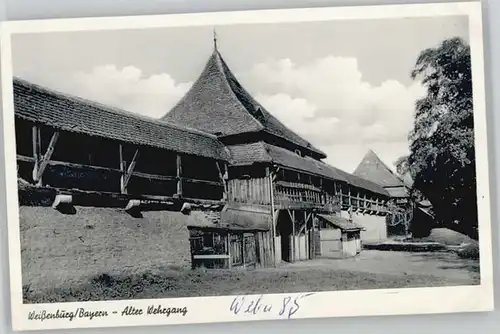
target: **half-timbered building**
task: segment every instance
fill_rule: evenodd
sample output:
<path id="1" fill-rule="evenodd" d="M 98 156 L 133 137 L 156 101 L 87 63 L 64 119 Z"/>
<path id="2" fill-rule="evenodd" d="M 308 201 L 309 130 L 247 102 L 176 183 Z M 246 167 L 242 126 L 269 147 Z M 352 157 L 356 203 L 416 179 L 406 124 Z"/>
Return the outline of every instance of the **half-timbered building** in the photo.
<path id="1" fill-rule="evenodd" d="M 378 184 L 386 189 L 390 196 L 389 206 L 390 212 L 387 216 L 387 229 L 388 237 L 397 236 L 408 236 L 411 230 L 411 223 L 413 219 L 414 213 L 416 207 L 410 196 L 411 180 L 410 175 L 400 176 L 393 172 L 379 157 L 373 150 L 369 150 L 363 158 L 353 174 Z"/>
<path id="2" fill-rule="evenodd" d="M 33 247 L 40 237 L 53 245 L 63 240 L 74 242 L 76 263 L 87 263 L 95 272 L 107 266 L 137 266 L 164 263 L 221 268 L 277 266 L 282 261 L 290 262 L 331 255 L 354 256 L 361 250 L 361 242 L 366 239 L 384 239 L 385 218 L 390 194 L 383 186 L 359 176 L 347 173 L 322 161 L 326 154 L 286 127 L 242 87 L 215 47 L 202 73 L 184 97 L 160 120 L 143 117 L 121 110 L 51 90 L 20 79 L 14 79 L 14 98 L 20 213 L 26 271 L 31 264 L 39 267 L 42 260 L 35 252 L 52 252 L 54 248 Z M 45 268 L 56 267 L 58 254 L 54 253 L 53 263 Z M 139 256 L 141 246 L 147 255 Z M 98 243 L 108 243 L 112 250 Z"/>
<path id="3" fill-rule="evenodd" d="M 216 46 L 202 72 L 191 88 L 173 109 L 162 118 L 167 122 L 198 129 L 215 135 L 229 150 L 231 157 L 228 173 L 226 209 L 232 220 L 245 220 L 244 215 L 250 215 L 256 223 L 269 219 L 268 231 L 257 237 L 257 244 L 264 245 L 257 256 L 265 265 L 282 261 L 293 261 L 312 258 L 321 255 L 321 228 L 326 229 L 332 226 L 328 221 L 344 221 L 342 227 L 357 222 L 361 227 L 357 232 L 383 239 L 387 234 L 377 232 L 385 227 L 386 204 L 390 194 L 380 185 L 340 170 L 323 162 L 326 154 L 292 131 L 280 122 L 243 87 L 231 71 Z M 332 218 L 318 221 L 318 214 Z M 338 237 L 338 246 L 343 241 Z M 224 211 L 221 218 L 224 222 Z"/>

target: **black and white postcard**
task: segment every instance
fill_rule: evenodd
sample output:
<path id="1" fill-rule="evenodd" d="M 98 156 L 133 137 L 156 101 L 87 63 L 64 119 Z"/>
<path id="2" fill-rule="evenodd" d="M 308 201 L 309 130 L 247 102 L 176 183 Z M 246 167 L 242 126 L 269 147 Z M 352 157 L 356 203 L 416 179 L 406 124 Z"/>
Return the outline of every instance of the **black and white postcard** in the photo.
<path id="1" fill-rule="evenodd" d="M 481 6 L 479 2 L 279 10 L 171 15 L 6 22 L 1 29 L 1 67 L 12 313 L 13 328 L 19 330 L 174 324 L 325 317 L 489 311 L 493 306 L 489 181 Z"/>

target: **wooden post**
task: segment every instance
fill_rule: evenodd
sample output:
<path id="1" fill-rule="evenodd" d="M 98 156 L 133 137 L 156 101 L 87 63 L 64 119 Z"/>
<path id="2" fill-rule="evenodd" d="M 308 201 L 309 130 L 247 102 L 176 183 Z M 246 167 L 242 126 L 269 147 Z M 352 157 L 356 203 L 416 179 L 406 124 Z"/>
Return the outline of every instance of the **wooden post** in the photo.
<path id="1" fill-rule="evenodd" d="M 311 240 L 311 238 L 308 232 L 308 225 L 307 227 L 308 222 L 308 218 L 306 210 L 304 210 L 304 223 L 306 232 L 306 236 L 305 238 L 307 243 L 306 244 L 306 251 L 308 254 L 307 258 L 308 257 L 310 260 L 311 256 L 311 246 L 312 244 L 310 238 Z"/>
<path id="2" fill-rule="evenodd" d="M 120 185 L 121 193 L 123 194 L 127 194 L 127 187 L 130 179 L 134 170 L 139 152 L 138 148 L 135 151 L 131 161 L 128 167 L 124 156 L 124 153 L 122 144 L 119 145 L 120 165 L 121 176 L 120 179 Z"/>
<path id="3" fill-rule="evenodd" d="M 35 125 L 35 126 L 32 127 L 32 139 L 33 151 L 34 165 L 32 175 L 33 180 L 38 183 L 41 184 L 42 180 L 38 180 L 37 178 L 41 156 L 41 140 L 40 131 L 39 127 Z"/>
<path id="4" fill-rule="evenodd" d="M 183 193 L 182 171 L 182 159 L 180 154 L 177 154 L 176 158 L 176 162 L 177 170 L 176 168 L 177 184 L 177 196 L 182 197 Z"/>
<path id="5" fill-rule="evenodd" d="M 311 254 L 312 254 L 311 258 L 314 259 L 316 254 L 315 255 L 316 249 L 316 241 L 315 222 L 316 218 L 314 214 L 315 213 L 311 213 L 312 223 L 311 230 L 312 234 L 311 241 Z"/>
<path id="6" fill-rule="evenodd" d="M 287 210 L 291 219 L 292 225 L 292 247 L 291 262 L 295 262 L 296 260 L 296 248 L 295 229 L 295 211 L 293 210 Z"/>
<path id="7" fill-rule="evenodd" d="M 42 182 L 42 176 L 49 161 L 55 149 L 55 146 L 59 137 L 59 133 L 57 130 L 52 136 L 47 149 L 46 153 L 42 156 L 41 157 L 37 172 L 36 178 L 35 181 L 37 181 L 40 185 Z"/>
<path id="8" fill-rule="evenodd" d="M 34 166 L 32 175 L 33 181 L 35 181 L 37 185 L 42 185 L 42 177 L 46 167 L 48 164 L 55 149 L 55 146 L 59 137 L 59 132 L 57 131 L 54 132 L 48 145 L 47 151 L 42 156 L 41 147 L 41 137 L 40 128 L 36 126 L 33 126 L 32 131 L 33 139 L 32 137 L 33 144 Z"/>
<path id="9" fill-rule="evenodd" d="M 120 181 L 120 185 L 121 193 L 124 194 L 126 193 L 126 188 L 124 184 L 124 176 L 126 172 L 126 162 L 124 158 L 123 144 L 119 144 L 119 156 L 120 162 L 119 160 L 120 166 L 120 170 L 121 174 Z"/>
<path id="10" fill-rule="evenodd" d="M 273 261 L 274 267 L 277 267 L 276 252 L 276 227 L 278 215 L 279 214 L 275 212 L 274 197 L 273 184 L 273 179 L 274 179 L 269 167 L 266 167 L 266 175 L 269 181 L 270 196 L 271 208 L 272 232 L 272 249 Z"/>
<path id="11" fill-rule="evenodd" d="M 57 130 L 52 136 L 50 141 L 46 152 L 41 158 L 41 160 L 38 171 L 37 179 L 41 180 L 42 176 L 47 165 L 54 151 L 55 147 L 56 144 L 59 137 L 59 133 Z"/>
<path id="12" fill-rule="evenodd" d="M 323 190 L 323 178 L 321 177 L 319 178 L 320 184 L 320 191 L 321 189 L 320 196 L 320 204 L 325 204 Z"/>
<path id="13" fill-rule="evenodd" d="M 219 162 L 216 162 L 216 166 L 219 174 L 220 179 L 223 184 L 224 191 L 222 200 L 227 200 L 228 196 L 228 192 L 227 179 L 228 175 L 227 174 L 227 167 L 225 163 L 224 164 L 224 173 L 222 173 L 222 171 L 220 167 Z"/>
<path id="14" fill-rule="evenodd" d="M 246 265 L 245 264 L 245 238 L 243 233 L 241 236 L 241 249 L 242 263 L 244 269 Z"/>
<path id="15" fill-rule="evenodd" d="M 227 239 L 226 243 L 227 247 L 228 263 L 228 268 L 231 269 L 232 267 L 231 249 L 231 235 L 229 231 L 228 231 L 227 235 Z"/>

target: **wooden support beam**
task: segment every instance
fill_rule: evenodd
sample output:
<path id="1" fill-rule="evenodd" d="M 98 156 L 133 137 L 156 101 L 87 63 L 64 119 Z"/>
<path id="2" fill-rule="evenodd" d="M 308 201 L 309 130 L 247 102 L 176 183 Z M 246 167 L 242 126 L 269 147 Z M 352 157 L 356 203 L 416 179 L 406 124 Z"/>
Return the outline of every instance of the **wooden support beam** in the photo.
<path id="1" fill-rule="evenodd" d="M 295 221 L 295 211 L 293 210 L 291 211 L 292 225 L 292 248 L 292 262 L 295 262 L 296 260 L 296 240 Z"/>
<path id="2" fill-rule="evenodd" d="M 227 249 L 226 250 L 228 258 L 228 269 L 231 269 L 232 267 L 231 249 L 231 236 L 230 232 L 228 232 L 226 240 L 226 245 Z"/>
<path id="3" fill-rule="evenodd" d="M 308 222 L 310 217 L 311 217 L 312 213 L 312 212 L 308 214 L 307 215 L 307 211 L 304 211 L 304 218 L 306 225 L 307 223 Z"/>
<path id="4" fill-rule="evenodd" d="M 55 131 L 50 140 L 47 150 L 45 154 L 41 155 L 41 145 L 40 128 L 36 128 L 36 135 L 34 130 L 33 132 L 34 136 L 34 141 L 33 141 L 35 152 L 34 156 L 35 162 L 33 173 L 33 179 L 38 185 L 42 185 L 42 177 L 47 165 L 49 162 L 54 151 L 57 141 L 59 137 L 59 132 Z"/>
<path id="5" fill-rule="evenodd" d="M 279 210 L 275 210 L 274 195 L 274 183 L 276 176 L 271 171 L 269 167 L 266 167 L 265 172 L 266 170 L 266 177 L 269 181 L 269 193 L 271 205 L 272 221 L 273 221 L 272 230 L 272 249 L 273 261 L 274 267 L 277 267 L 276 250 L 276 228 L 279 214 Z"/>
<path id="6" fill-rule="evenodd" d="M 41 180 L 38 180 L 37 179 L 41 155 L 42 155 L 41 151 L 41 147 L 40 128 L 36 125 L 32 127 L 32 139 L 33 151 L 34 165 L 32 175 L 33 180 L 38 183 L 38 181 L 40 181 L 41 184 Z"/>
<path id="7" fill-rule="evenodd" d="M 120 190 L 122 194 L 125 194 L 126 192 L 126 188 L 124 185 L 124 177 L 123 177 L 126 172 L 126 162 L 124 158 L 123 144 L 119 144 L 119 165 L 121 174 L 120 181 Z"/>
<path id="8" fill-rule="evenodd" d="M 224 188 L 223 199 L 224 200 L 226 200 L 228 196 L 227 178 L 228 178 L 227 170 L 227 166 L 224 162 L 224 173 L 222 173 L 219 162 L 216 162 L 216 165 L 218 172 L 220 180 L 222 183 Z"/>
<path id="9" fill-rule="evenodd" d="M 315 238 L 316 231 L 315 226 L 315 222 L 316 218 L 314 214 L 312 213 L 311 212 L 312 220 L 311 229 L 312 233 L 311 242 L 311 257 L 312 259 L 315 258 L 316 247 Z"/>
<path id="10" fill-rule="evenodd" d="M 41 180 L 46 167 L 55 149 L 55 146 L 59 137 L 59 132 L 55 131 L 51 138 L 46 152 L 41 159 L 41 160 L 38 171 L 37 180 Z"/>
<path id="11" fill-rule="evenodd" d="M 241 235 L 241 249 L 242 265 L 244 269 L 246 267 L 245 258 L 245 239 L 244 235 Z"/>
<path id="12" fill-rule="evenodd" d="M 50 160 L 47 163 L 47 165 L 54 166 L 63 166 L 73 168 L 78 168 L 100 172 L 111 172 L 122 173 L 124 172 L 120 169 L 98 166 L 66 162 Z M 132 170 L 131 175 L 135 177 L 163 181 L 172 181 L 177 180 L 177 176 L 162 175 L 152 174 L 140 172 Z M 222 182 L 215 181 L 192 179 L 183 179 L 184 182 L 197 183 L 210 185 L 215 186 L 223 186 Z M 21 155 L 17 155 L 16 159 L 19 161 L 34 163 L 35 159 L 31 157 Z"/>
<path id="13" fill-rule="evenodd" d="M 134 153 L 133 157 L 127 169 L 124 168 L 122 173 L 121 180 L 121 192 L 124 194 L 128 193 L 127 192 L 127 187 L 131 177 L 133 174 L 139 152 L 137 148 Z M 122 166 L 125 167 L 125 164 Z"/>
<path id="14" fill-rule="evenodd" d="M 182 172 L 182 159 L 180 154 L 177 154 L 176 162 L 177 170 L 176 168 L 177 184 L 177 196 L 182 197 L 183 191 L 183 187 Z"/>

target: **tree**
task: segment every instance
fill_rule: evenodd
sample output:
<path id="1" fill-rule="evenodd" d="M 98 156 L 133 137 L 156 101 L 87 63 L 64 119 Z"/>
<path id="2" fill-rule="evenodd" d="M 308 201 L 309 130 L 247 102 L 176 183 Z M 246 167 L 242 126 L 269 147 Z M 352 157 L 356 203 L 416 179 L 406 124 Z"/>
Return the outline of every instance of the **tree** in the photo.
<path id="1" fill-rule="evenodd" d="M 410 167 L 408 163 L 408 156 L 404 156 L 399 158 L 394 162 L 394 165 L 396 168 L 397 173 L 401 176 L 402 176 L 408 173 L 411 175 Z"/>
<path id="2" fill-rule="evenodd" d="M 477 215 L 473 111 L 470 48 L 461 38 L 453 38 L 443 41 L 437 48 L 430 48 L 421 52 L 411 73 L 413 80 L 419 78 L 427 89 L 427 95 L 416 102 L 414 126 L 409 135 L 410 147 L 410 155 L 399 159 L 397 163 L 398 169 L 409 171 L 414 181 L 414 187 L 422 193 L 432 203 L 437 220 L 444 225 L 477 238 Z"/>

